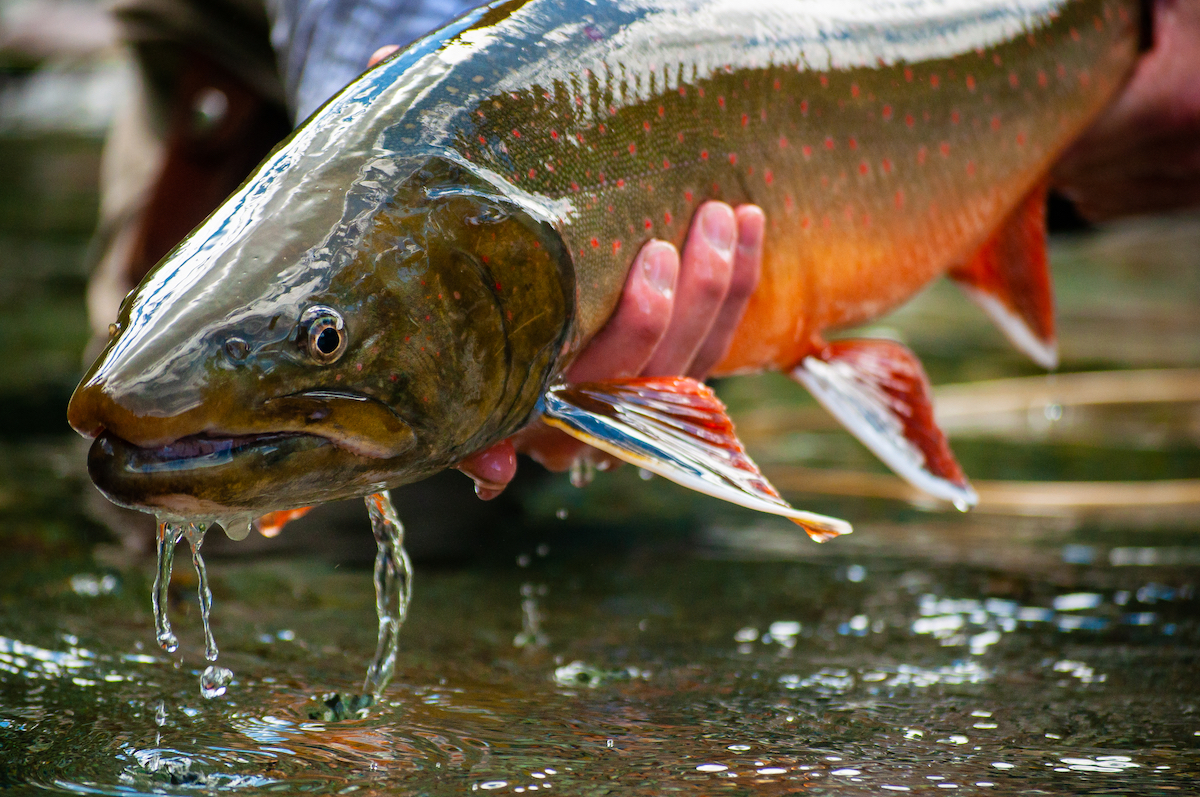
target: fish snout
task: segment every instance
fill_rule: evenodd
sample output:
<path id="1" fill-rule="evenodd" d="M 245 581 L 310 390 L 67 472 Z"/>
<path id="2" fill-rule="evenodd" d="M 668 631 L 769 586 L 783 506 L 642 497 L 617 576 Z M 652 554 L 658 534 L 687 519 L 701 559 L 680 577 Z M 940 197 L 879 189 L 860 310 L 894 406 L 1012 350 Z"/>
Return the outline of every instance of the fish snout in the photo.
<path id="1" fill-rule="evenodd" d="M 202 408 L 192 407 L 175 414 L 161 414 L 137 411 L 129 406 L 137 402 L 124 401 L 113 391 L 107 380 L 95 378 L 81 383 L 76 389 L 68 404 L 67 415 L 69 425 L 84 437 L 95 438 L 107 432 L 140 447 L 155 447 L 167 444 L 179 438 L 203 430 L 195 427 L 201 423 Z"/>

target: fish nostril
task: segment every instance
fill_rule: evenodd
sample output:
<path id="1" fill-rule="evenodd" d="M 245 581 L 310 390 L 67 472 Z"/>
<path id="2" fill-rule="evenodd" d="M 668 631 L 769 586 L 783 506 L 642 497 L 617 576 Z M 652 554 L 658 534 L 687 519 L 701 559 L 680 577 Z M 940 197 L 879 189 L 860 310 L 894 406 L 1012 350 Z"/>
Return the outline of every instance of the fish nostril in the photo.
<path id="1" fill-rule="evenodd" d="M 238 361 L 244 360 L 247 356 L 249 352 L 249 344 L 243 339 L 239 337 L 231 337 L 226 340 L 224 347 L 225 351 L 231 360 Z"/>

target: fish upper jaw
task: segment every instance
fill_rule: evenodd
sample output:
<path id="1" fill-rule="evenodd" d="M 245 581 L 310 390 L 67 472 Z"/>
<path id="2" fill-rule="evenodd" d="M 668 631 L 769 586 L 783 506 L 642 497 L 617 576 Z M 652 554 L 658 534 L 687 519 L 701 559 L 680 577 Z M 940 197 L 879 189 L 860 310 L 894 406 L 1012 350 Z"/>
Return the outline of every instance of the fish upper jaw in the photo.
<path id="1" fill-rule="evenodd" d="M 313 390 L 270 398 L 257 402 L 246 402 L 239 396 L 214 399 L 168 417 L 133 412 L 107 390 L 103 380 L 95 380 L 79 385 L 68 406 L 68 422 L 82 436 L 92 438 L 108 433 L 139 449 L 161 451 L 164 457 L 187 458 L 189 441 L 215 441 L 297 433 L 322 438 L 352 454 L 369 459 L 391 459 L 402 455 L 414 446 L 417 438 L 411 427 L 382 401 L 354 392 Z"/>

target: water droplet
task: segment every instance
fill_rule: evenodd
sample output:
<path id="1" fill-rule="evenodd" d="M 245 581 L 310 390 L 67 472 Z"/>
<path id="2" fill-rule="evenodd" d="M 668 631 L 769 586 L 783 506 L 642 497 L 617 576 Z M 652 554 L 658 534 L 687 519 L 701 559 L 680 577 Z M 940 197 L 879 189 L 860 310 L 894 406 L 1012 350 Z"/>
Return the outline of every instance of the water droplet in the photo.
<path id="1" fill-rule="evenodd" d="M 961 499 L 955 499 L 953 503 L 954 507 L 959 511 L 964 513 L 969 511 L 971 507 L 970 503 L 965 500 L 960 498 Z"/>
<path id="2" fill-rule="evenodd" d="M 654 473 L 648 470 L 643 468 L 638 468 L 638 475 L 641 480 L 648 481 L 654 477 Z"/>
<path id="3" fill-rule="evenodd" d="M 591 484 L 595 476 L 595 466 L 585 455 L 575 459 L 570 468 L 569 475 L 571 485 L 577 488 L 583 488 Z"/>
<path id="4" fill-rule="evenodd" d="M 565 520 L 568 516 L 568 510 L 565 508 L 559 508 L 555 514 L 556 518 L 560 520 Z"/>
<path id="5" fill-rule="evenodd" d="M 1044 410 L 1044 414 L 1046 419 L 1051 422 L 1056 422 L 1062 419 L 1063 412 L 1063 408 L 1061 404 L 1054 402 L 1050 402 L 1045 405 Z"/>
<path id="6" fill-rule="evenodd" d="M 200 678 L 200 687 L 202 696 L 209 700 L 224 695 L 233 678 L 233 672 L 226 668 L 210 665 L 205 669 Z"/>
<path id="7" fill-rule="evenodd" d="M 167 712 L 164 701 L 160 700 L 156 707 L 155 716 L 155 722 L 158 727 L 164 726 L 167 718 Z"/>
<path id="8" fill-rule="evenodd" d="M 364 683 L 364 694 L 380 696 L 393 674 L 399 647 L 398 635 L 405 618 L 411 597 L 413 573 L 411 563 L 403 546 L 404 532 L 388 491 L 384 490 L 365 498 L 378 551 L 375 564 L 374 577 L 377 615 L 379 625 L 377 647 Z"/>

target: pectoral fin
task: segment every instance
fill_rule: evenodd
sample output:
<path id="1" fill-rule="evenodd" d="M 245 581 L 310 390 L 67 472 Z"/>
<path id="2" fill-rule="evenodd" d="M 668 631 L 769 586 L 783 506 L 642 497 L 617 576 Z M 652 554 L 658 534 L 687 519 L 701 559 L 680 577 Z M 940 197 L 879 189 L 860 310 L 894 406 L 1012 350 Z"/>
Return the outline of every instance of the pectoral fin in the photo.
<path id="1" fill-rule="evenodd" d="M 918 488 L 964 509 L 977 503 L 977 496 L 969 485 L 942 432 L 934 421 L 929 384 L 919 360 L 903 345 L 889 340 L 840 340 L 826 346 L 819 356 L 809 356 L 790 373 L 792 377 L 803 384 L 843 425 L 895 472 Z"/>
<path id="2" fill-rule="evenodd" d="M 804 528 L 813 539 L 821 542 L 851 531 L 850 525 L 841 520 L 794 509 L 779 496 L 745 452 L 721 403 L 710 389 L 696 380 L 685 378 L 637 378 L 552 387 L 543 398 L 543 420 L 579 440 L 693 490 L 749 508 L 786 517 Z"/>
<path id="3" fill-rule="evenodd" d="M 949 274 L 969 297 L 987 313 L 1015 346 L 1041 366 L 1052 370 L 1057 364 L 1057 346 L 1054 319 L 1054 303 L 1047 256 L 1045 214 L 1046 186 L 1041 185 L 1027 196 L 984 247 L 965 265 L 952 269 Z"/>

